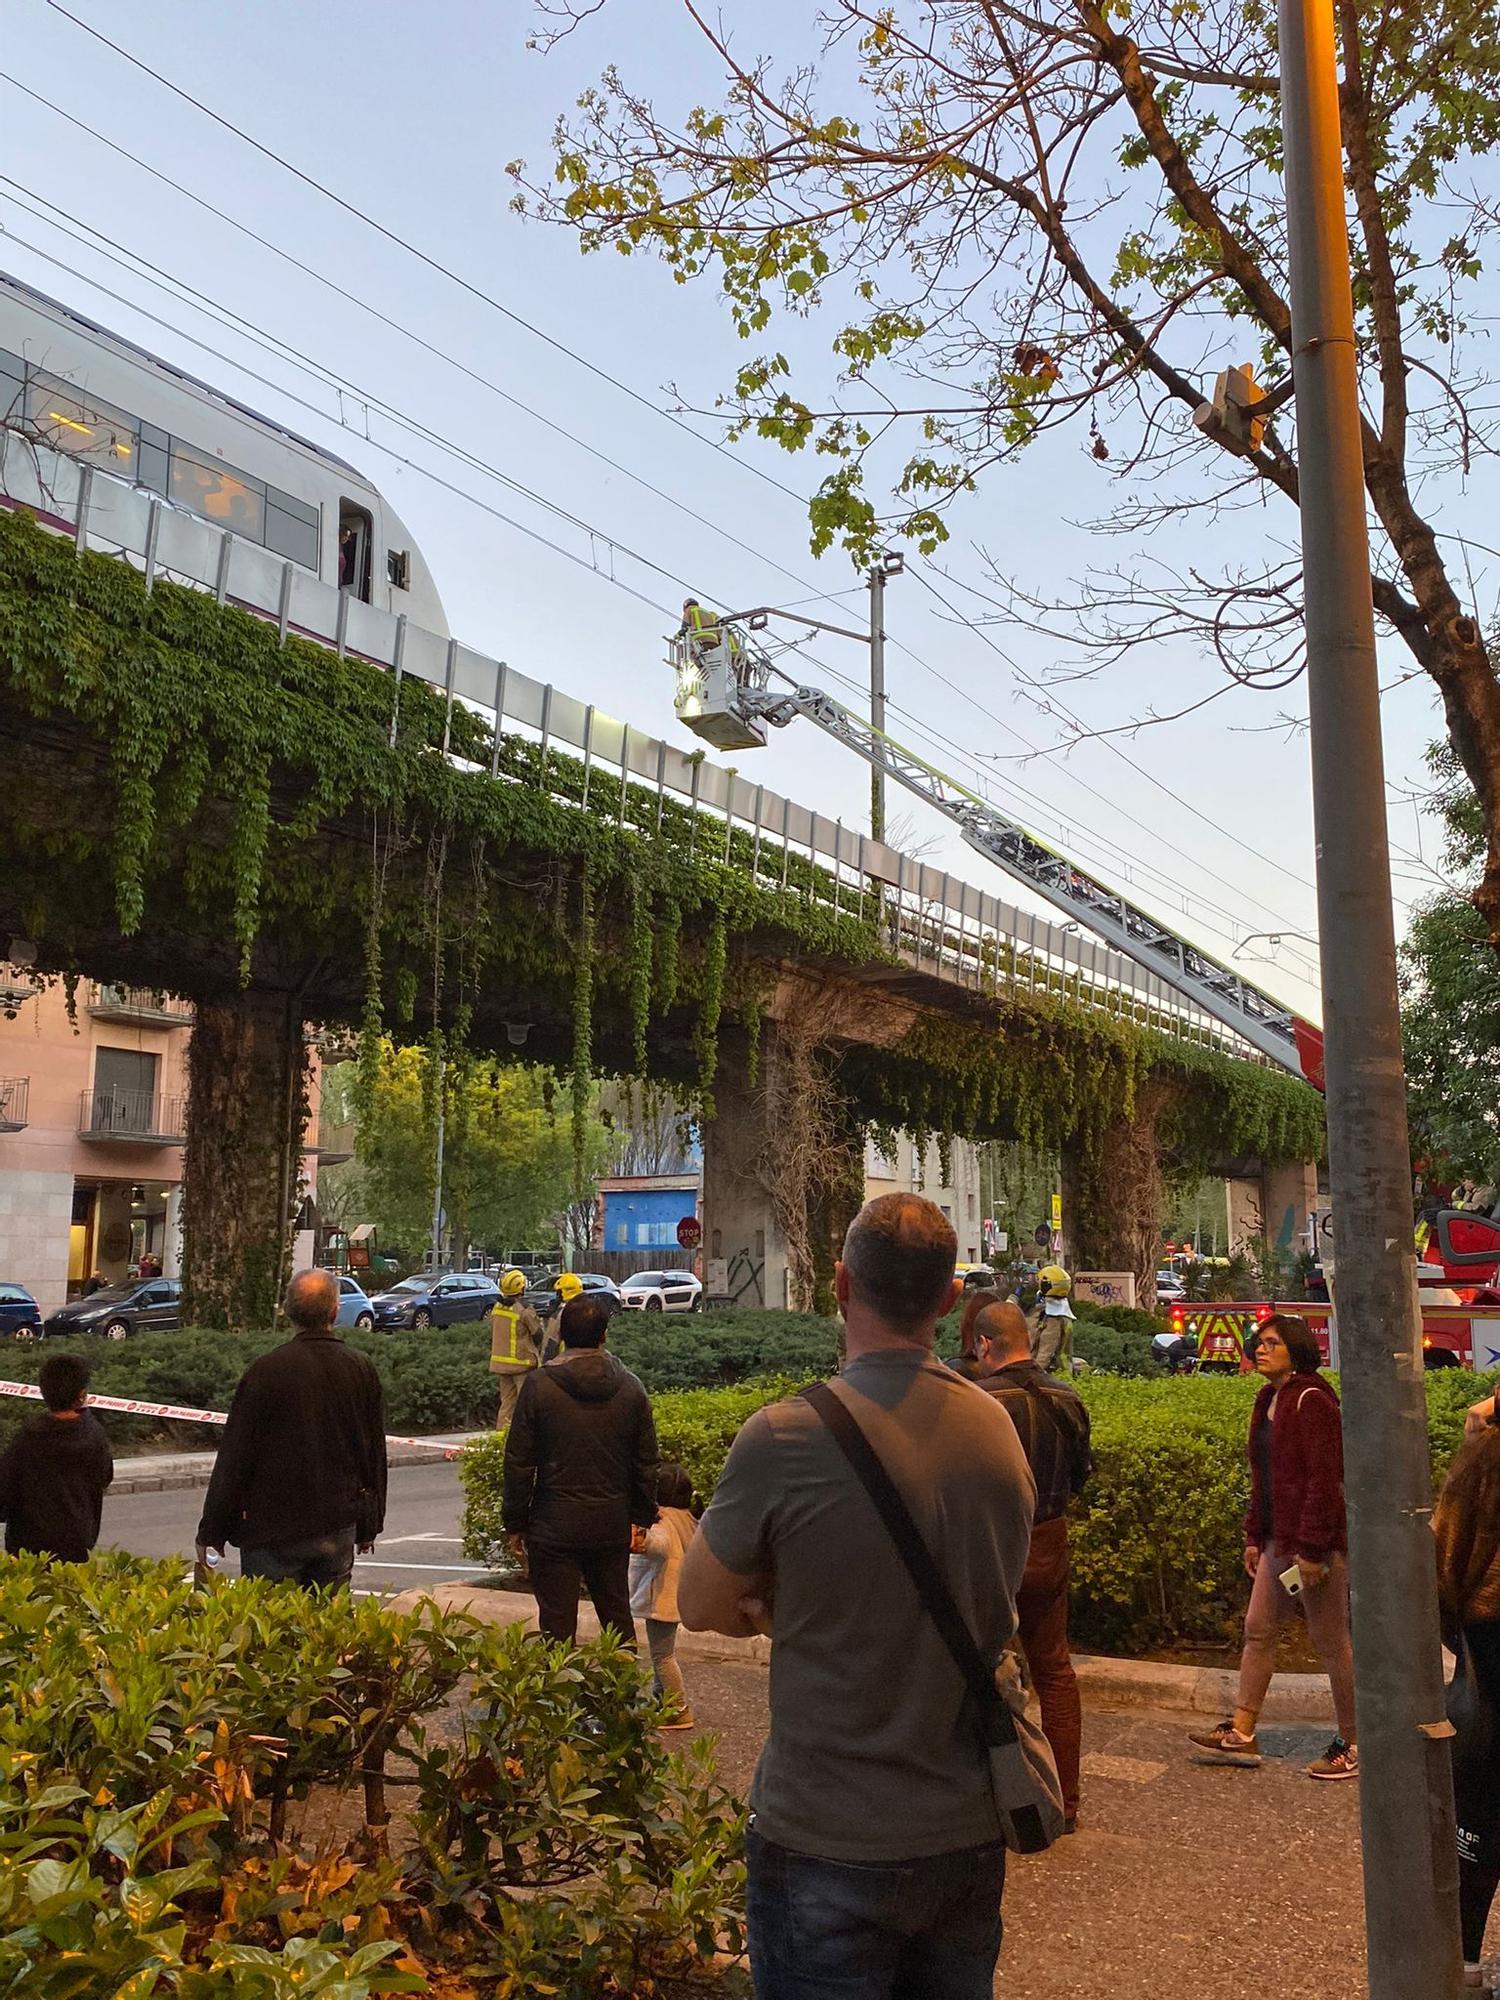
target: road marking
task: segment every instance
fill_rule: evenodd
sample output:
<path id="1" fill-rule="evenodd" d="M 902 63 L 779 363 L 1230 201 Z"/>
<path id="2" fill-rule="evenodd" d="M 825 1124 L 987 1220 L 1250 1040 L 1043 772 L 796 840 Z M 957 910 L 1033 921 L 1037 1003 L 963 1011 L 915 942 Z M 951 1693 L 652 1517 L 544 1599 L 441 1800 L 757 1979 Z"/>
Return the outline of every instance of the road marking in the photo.
<path id="1" fill-rule="evenodd" d="M 1165 1763 L 1127 1757 L 1090 1753 L 1082 1759 L 1080 1768 L 1084 1775 L 1139 1784 L 1154 1782 L 1164 1775 L 1168 1767 Z"/>
<path id="2" fill-rule="evenodd" d="M 432 1572 L 450 1576 L 471 1575 L 487 1575 L 492 1573 L 487 1567 L 455 1564 L 435 1564 L 397 1561 L 383 1562 L 360 1558 L 356 1560 L 355 1567 L 359 1569 L 377 1568 L 394 1570 Z"/>
<path id="3" fill-rule="evenodd" d="M 434 1531 L 392 1537 L 382 1537 L 378 1543 L 381 1548 L 417 1543 L 442 1544 L 462 1546 L 462 1537 L 441 1534 Z"/>

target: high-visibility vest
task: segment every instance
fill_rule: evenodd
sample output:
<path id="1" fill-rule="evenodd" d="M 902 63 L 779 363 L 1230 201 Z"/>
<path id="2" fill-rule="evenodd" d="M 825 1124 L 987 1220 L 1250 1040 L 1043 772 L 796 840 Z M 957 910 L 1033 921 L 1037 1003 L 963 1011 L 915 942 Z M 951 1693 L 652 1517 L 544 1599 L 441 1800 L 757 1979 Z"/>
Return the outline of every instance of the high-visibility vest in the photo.
<path id="1" fill-rule="evenodd" d="M 505 1373 L 528 1371 L 538 1365 L 534 1332 L 529 1325 L 522 1331 L 522 1311 L 498 1304 L 491 1311 L 491 1343 L 490 1372 Z"/>
<path id="2" fill-rule="evenodd" d="M 700 605 L 696 604 L 684 614 L 684 626 L 695 636 L 699 634 L 717 636 L 719 625 L 718 614 Z"/>

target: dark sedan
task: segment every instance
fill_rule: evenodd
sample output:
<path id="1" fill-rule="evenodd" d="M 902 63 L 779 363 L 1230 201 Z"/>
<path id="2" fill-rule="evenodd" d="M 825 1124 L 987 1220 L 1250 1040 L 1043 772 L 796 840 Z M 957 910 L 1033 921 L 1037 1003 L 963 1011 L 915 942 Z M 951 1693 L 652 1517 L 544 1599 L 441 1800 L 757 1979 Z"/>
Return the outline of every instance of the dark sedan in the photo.
<path id="1" fill-rule="evenodd" d="M 27 1339 L 37 1338 L 42 1330 L 42 1316 L 38 1305 L 32 1294 L 24 1287 L 16 1283 L 0 1281 L 0 1336 Z"/>
<path id="2" fill-rule="evenodd" d="M 180 1324 L 180 1285 L 176 1279 L 154 1278 L 113 1284 L 62 1307 L 46 1319 L 44 1330 L 47 1337 L 63 1337 L 82 1333 L 95 1334 L 116 1342 L 140 1332 L 177 1329 Z"/>
<path id="3" fill-rule="evenodd" d="M 419 1330 L 485 1318 L 499 1300 L 499 1290 L 493 1279 L 478 1273 L 439 1272 L 413 1275 L 386 1291 L 374 1294 L 370 1301 L 377 1329 L 415 1328 Z"/>

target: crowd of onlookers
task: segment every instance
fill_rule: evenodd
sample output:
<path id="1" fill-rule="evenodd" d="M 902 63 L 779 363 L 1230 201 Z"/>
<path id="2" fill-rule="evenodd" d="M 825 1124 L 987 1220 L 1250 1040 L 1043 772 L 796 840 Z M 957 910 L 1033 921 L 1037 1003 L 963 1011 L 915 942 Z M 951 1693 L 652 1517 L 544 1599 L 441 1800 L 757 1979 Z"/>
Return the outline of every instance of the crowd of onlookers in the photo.
<path id="1" fill-rule="evenodd" d="M 950 1365 L 934 1355 L 936 1324 L 960 1302 L 953 1229 L 933 1203 L 899 1193 L 869 1203 L 850 1226 L 835 1276 L 845 1355 L 836 1380 L 758 1410 L 742 1428 L 702 1515 L 683 1467 L 661 1463 L 648 1394 L 607 1347 L 608 1305 L 593 1295 L 564 1296 L 546 1328 L 506 1292 L 492 1336 L 505 1440 L 502 1510 L 506 1537 L 529 1578 L 542 1635 L 572 1643 L 585 1589 L 600 1623 L 633 1649 L 642 1618 L 664 1729 L 695 1726 L 676 1646 L 679 1628 L 773 1636 L 769 1731 L 750 1793 L 747 1894 L 752 1971 L 761 2000 L 979 1999 L 992 1991 L 1008 1851 L 1034 1851 L 1079 1826 L 1081 1701 L 1068 1646 L 1069 1507 L 1092 1471 L 1088 1414 L 1076 1391 L 1040 1363 L 1037 1344 L 1056 1330 L 993 1290 L 963 1296 L 960 1355 Z M 293 1338 L 250 1363 L 232 1400 L 196 1539 L 203 1574 L 236 1543 L 243 1573 L 315 1587 L 341 1586 L 383 1527 L 386 1499 L 385 1409 L 374 1364 L 337 1335 L 338 1282 L 322 1270 L 294 1277 L 285 1302 Z M 1358 1778 L 1339 1405 L 1306 1322 L 1278 1312 L 1260 1326 L 1255 1362 L 1263 1383 L 1251 1414 L 1245 1564 L 1251 1583 L 1235 1712 L 1189 1740 L 1200 1761 L 1254 1767 L 1263 1757 L 1256 1729 L 1283 1627 L 1300 1613 L 1330 1678 L 1338 1732 L 1306 1775 L 1328 1783 Z M 1500 1436 L 1494 1400 L 1478 1405 L 1435 1510 L 1435 1549 L 1444 1634 L 1457 1659 L 1450 1690 L 1466 1984 L 1483 1990 L 1479 1955 L 1500 1875 Z M 112 1465 L 103 1429 L 87 1407 L 87 1363 L 60 1352 L 39 1370 L 43 1406 L 0 1457 L 5 1547 L 81 1562 L 96 1543 Z M 1025 1711 L 1026 1679 L 1040 1705 L 1040 1730 Z"/>

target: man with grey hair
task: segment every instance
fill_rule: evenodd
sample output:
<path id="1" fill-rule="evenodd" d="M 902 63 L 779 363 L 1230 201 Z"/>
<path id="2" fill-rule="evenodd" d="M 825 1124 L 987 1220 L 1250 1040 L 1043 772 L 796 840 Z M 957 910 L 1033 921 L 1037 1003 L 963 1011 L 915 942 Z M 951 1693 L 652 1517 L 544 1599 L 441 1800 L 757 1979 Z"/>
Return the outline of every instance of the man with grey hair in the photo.
<path id="1" fill-rule="evenodd" d="M 963 1680 L 868 1492 L 813 1403 L 798 1396 L 758 1411 L 738 1434 L 699 1535 L 684 1557 L 677 1596 L 683 1625 L 735 1635 L 772 1630 L 770 1734 L 752 1788 L 747 1850 L 750 1963 L 760 2000 L 892 1999 L 975 2000 L 990 1993 L 1000 1941 L 1005 1858 L 984 1749 Z M 833 1391 L 896 1486 L 986 1660 L 996 1661 L 1012 1637 L 1031 1524 L 1034 1487 L 1012 1423 L 995 1401 L 933 1358 L 935 1324 L 958 1300 L 955 1234 L 939 1208 L 914 1194 L 892 1194 L 866 1204 L 848 1230 L 834 1284 L 846 1331 L 846 1359 Z"/>
<path id="2" fill-rule="evenodd" d="M 1027 1316 L 1016 1303 L 988 1305 L 975 1319 L 976 1372 L 971 1380 L 1001 1403 L 1016 1427 L 1036 1485 L 1036 1503 L 1030 1550 L 1017 1602 L 1020 1641 L 1039 1700 L 1043 1728 L 1053 1753 L 1063 1793 L 1066 1828 L 1074 1830 L 1079 1809 L 1082 1706 L 1068 1641 L 1069 1542 L 1067 1508 L 1093 1471 L 1088 1411 L 1074 1389 L 1051 1375 L 1033 1356 Z"/>
<path id="3" fill-rule="evenodd" d="M 387 1482 L 384 1401 L 379 1374 L 367 1356 L 348 1347 L 334 1328 L 340 1299 L 337 1279 L 325 1270 L 306 1270 L 293 1277 L 284 1304 L 294 1337 L 249 1364 L 232 1399 L 197 1535 L 199 1563 L 231 1541 L 241 1549 L 241 1574 L 317 1587 L 337 1587 L 349 1581 L 357 1548 L 371 1546 L 383 1527 Z"/>

